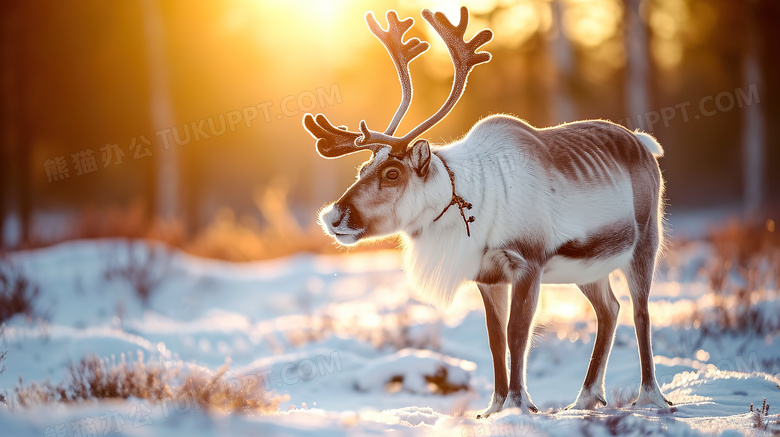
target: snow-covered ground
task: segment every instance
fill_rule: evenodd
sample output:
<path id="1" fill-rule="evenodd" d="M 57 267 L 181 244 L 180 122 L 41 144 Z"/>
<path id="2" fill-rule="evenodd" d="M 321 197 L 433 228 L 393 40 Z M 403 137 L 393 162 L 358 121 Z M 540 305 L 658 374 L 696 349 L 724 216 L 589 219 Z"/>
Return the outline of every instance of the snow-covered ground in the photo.
<path id="1" fill-rule="evenodd" d="M 0 408 L 0 436 L 81 436 L 120 435 L 159 436 L 244 435 L 445 435 L 449 436 L 594 435 L 755 435 L 756 414 L 748 412 L 751 402 L 759 409 L 765 397 L 775 421 L 780 399 L 780 332 L 701 336 L 701 326 L 690 326 L 690 314 L 713 306 L 706 279 L 696 274 L 708 257 L 710 248 L 705 243 L 688 245 L 675 256 L 675 266 L 659 270 L 651 301 L 657 373 L 664 394 L 677 405 L 672 413 L 630 408 L 639 384 L 639 365 L 627 289 L 619 274 L 613 274 L 613 286 L 621 302 L 620 322 L 606 377 L 608 407 L 592 411 L 563 411 L 575 398 L 583 380 L 595 337 L 595 315 L 577 289 L 567 286 L 544 287 L 538 328 L 528 368 L 529 391 L 541 413 L 525 416 L 511 409 L 481 420 L 474 418 L 490 401 L 493 375 L 481 301 L 475 288 L 461 290 L 451 310 L 438 311 L 413 301 L 400 269 L 400 254 L 390 251 L 334 256 L 301 255 L 262 263 L 236 264 L 194 258 L 180 253 L 152 264 L 161 280 L 144 305 L 126 279 L 105 273 L 129 263 L 126 243 L 118 240 L 72 242 L 45 249 L 14 254 L 13 261 L 41 287 L 34 309 L 43 319 L 17 315 L 6 324 L 0 348 L 8 351 L 0 387 L 10 405 Z M 210 414 L 196 402 L 153 402 L 135 399 L 25 408 L 14 404 L 14 390 L 21 376 L 24 384 L 49 380 L 56 384 L 67 378 L 69 366 L 92 354 L 110 359 L 142 360 L 170 367 L 189 366 L 215 372 L 229 360 L 229 381 L 263 386 L 284 398 L 276 414 Z M 760 307 L 766 319 L 775 324 L 780 310 L 778 294 L 773 289 Z M 445 379 L 452 393 L 445 394 L 431 381 Z"/>

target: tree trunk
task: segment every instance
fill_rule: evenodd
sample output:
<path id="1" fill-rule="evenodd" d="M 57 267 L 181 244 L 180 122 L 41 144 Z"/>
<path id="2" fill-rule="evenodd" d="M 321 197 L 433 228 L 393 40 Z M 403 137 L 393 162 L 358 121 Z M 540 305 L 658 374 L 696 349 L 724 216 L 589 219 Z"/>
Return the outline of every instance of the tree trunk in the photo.
<path id="1" fill-rule="evenodd" d="M 642 115 L 650 109 L 649 86 L 649 57 L 647 37 L 647 30 L 639 15 L 641 0 L 625 0 L 625 28 L 624 32 L 626 56 L 626 72 L 624 96 L 625 108 L 628 112 L 628 127 L 632 129 L 640 128 L 652 130 L 652 126 L 644 126 L 644 119 Z"/>
<path id="2" fill-rule="evenodd" d="M 2 145 L 0 153 L 0 246 L 8 248 L 26 247 L 31 242 L 30 227 L 32 211 L 32 199 L 30 175 L 32 171 L 30 158 L 32 154 L 31 121 L 28 109 L 30 104 L 25 98 L 25 90 L 28 82 L 34 79 L 27 75 L 30 66 L 29 51 L 24 45 L 27 41 L 21 34 L 22 30 L 18 24 L 23 22 L 23 3 L 9 2 L 2 5 Z M 6 228 L 10 224 L 10 230 L 16 235 L 6 235 Z M 16 220 L 11 219 L 15 214 Z"/>
<path id="3" fill-rule="evenodd" d="M 10 151 L 13 145 L 17 140 L 17 125 L 15 119 L 18 110 L 15 106 L 18 87 L 16 83 L 17 76 L 15 72 L 14 39 L 16 13 L 17 3 L 9 2 L 0 5 L 2 25 L 0 28 L 2 45 L 1 49 L 2 58 L 0 58 L 2 87 L 2 105 L 0 109 L 2 116 L 2 135 L 0 145 L 0 250 L 8 248 L 11 242 L 6 240 L 5 235 L 6 222 L 10 211 L 8 207 L 9 195 L 8 191 L 11 184 L 11 178 Z"/>
<path id="4" fill-rule="evenodd" d="M 765 151 L 764 147 L 766 126 L 761 109 L 756 98 L 745 106 L 742 111 L 742 133 L 741 137 L 743 164 L 743 204 L 746 216 L 753 219 L 759 216 L 765 198 L 764 173 Z M 759 55 L 760 51 L 759 38 L 761 22 L 756 15 L 756 2 L 746 2 L 744 6 L 746 13 L 746 50 L 742 65 L 742 91 L 750 97 L 751 90 L 764 91 L 764 87 Z"/>
<path id="5" fill-rule="evenodd" d="M 165 55 L 164 23 L 158 0 L 144 0 L 140 1 L 147 51 L 149 72 L 150 112 L 155 133 L 176 126 L 173 105 L 170 88 L 168 67 Z M 179 197 L 179 180 L 178 152 L 175 142 L 169 139 L 170 148 L 157 148 L 154 155 L 156 161 L 155 182 L 153 188 L 155 195 L 152 203 L 153 215 L 164 220 L 170 220 L 180 218 Z"/>
<path id="6" fill-rule="evenodd" d="M 550 67 L 550 79 L 549 83 L 550 97 L 552 104 L 550 118 L 554 124 L 576 120 L 576 111 L 569 93 L 570 83 L 574 74 L 574 61 L 571 44 L 563 31 L 563 10 L 564 6 L 561 0 L 553 1 L 551 6 L 553 14 L 553 35 L 549 38 L 550 44 L 547 51 L 552 54 L 552 61 Z"/>

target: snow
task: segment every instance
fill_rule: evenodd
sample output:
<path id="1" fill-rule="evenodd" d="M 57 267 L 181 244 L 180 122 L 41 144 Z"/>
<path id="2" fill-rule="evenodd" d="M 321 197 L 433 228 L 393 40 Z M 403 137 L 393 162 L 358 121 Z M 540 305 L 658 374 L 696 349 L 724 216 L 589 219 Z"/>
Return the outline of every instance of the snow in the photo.
<path id="1" fill-rule="evenodd" d="M 327 256 L 301 255 L 265 262 L 234 264 L 174 253 L 154 265 L 163 279 L 145 306 L 127 280 L 106 274 L 107 270 L 129 263 L 127 243 L 121 240 L 71 242 L 44 249 L 12 254 L 12 261 L 41 287 L 34 309 L 44 319 L 16 316 L 6 323 L 0 347 L 8 352 L 0 387 L 11 405 L 0 407 L 0 436 L 130 435 L 135 436 L 279 435 L 458 435 L 462 436 L 517 435 L 756 435 L 755 416 L 748 408 L 766 398 L 773 416 L 780 401 L 780 298 L 772 289 L 753 307 L 771 328 L 767 334 L 726 332 L 705 336 L 689 322 L 692 312 L 715 315 L 706 277 L 697 274 L 713 250 L 705 243 L 690 244 L 667 258 L 667 265 L 658 273 L 650 301 L 658 380 L 663 392 L 676 404 L 673 413 L 630 408 L 638 390 L 639 366 L 628 295 L 622 276 L 614 275 L 611 282 L 621 304 L 618 331 L 606 375 L 607 407 L 592 411 L 562 410 L 575 399 L 583 379 L 595 338 L 595 316 L 581 293 L 571 286 L 545 286 L 540 304 L 539 324 L 528 366 L 528 389 L 541 413 L 527 416 L 514 408 L 477 421 L 476 414 L 487 407 L 492 393 L 493 371 L 481 301 L 475 288 L 462 289 L 451 309 L 443 313 L 413 301 L 401 271 L 400 255 L 394 251 Z M 205 411 L 197 402 L 126 400 L 23 408 L 12 401 L 20 376 L 24 382 L 64 381 L 70 364 L 92 354 L 105 358 L 136 360 L 140 353 L 145 361 L 169 366 L 192 366 L 214 372 L 230 360 L 229 381 L 260 383 L 285 399 L 276 414 L 225 414 Z M 444 396 L 428 382 L 443 369 L 449 385 L 469 387 Z"/>
<path id="2" fill-rule="evenodd" d="M 355 385 L 361 391 L 384 390 L 386 384 L 395 378 L 400 379 L 401 389 L 412 393 L 423 394 L 431 394 L 435 392 L 428 384 L 426 378 L 443 373 L 450 384 L 457 386 L 468 385 L 471 377 L 471 372 L 477 367 L 474 363 L 445 356 L 441 354 L 425 350 L 403 349 L 397 353 L 391 354 L 377 359 L 367 364 L 357 377 Z"/>

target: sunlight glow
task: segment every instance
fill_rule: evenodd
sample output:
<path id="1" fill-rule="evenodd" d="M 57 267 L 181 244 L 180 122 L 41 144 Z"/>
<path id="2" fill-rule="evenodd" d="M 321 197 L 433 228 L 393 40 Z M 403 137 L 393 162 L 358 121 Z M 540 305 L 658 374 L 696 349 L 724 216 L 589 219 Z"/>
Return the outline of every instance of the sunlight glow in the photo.
<path id="1" fill-rule="evenodd" d="M 343 0 L 331 2 L 312 0 L 291 0 L 283 2 L 260 2 L 252 0 L 231 0 L 233 7 L 223 20 L 223 26 L 226 32 L 235 32 L 246 29 L 257 29 L 253 43 L 257 46 L 257 53 L 264 52 L 270 54 L 271 58 L 285 59 L 286 65 L 309 70 L 313 64 L 333 68 L 358 60 L 348 55 L 356 49 L 374 42 L 362 19 L 365 9 L 365 5 L 355 0 Z M 268 40 L 268 28 L 273 29 L 274 39 Z M 305 53 L 305 56 L 289 56 L 290 53 Z"/>
<path id="2" fill-rule="evenodd" d="M 668 69 L 676 67 L 683 58 L 683 33 L 691 21 L 686 4 L 672 0 L 658 0 L 650 11 L 649 22 L 653 35 L 651 46 L 652 55 L 657 64 L 663 68 Z"/>
<path id="3" fill-rule="evenodd" d="M 485 14 L 490 12 L 499 6 L 515 2 L 512 0 L 464 0 L 460 1 L 454 0 L 434 0 L 430 1 L 424 0 L 400 0 L 401 9 L 414 10 L 420 10 L 424 7 L 434 11 L 443 11 L 447 17 L 451 19 L 457 19 L 460 7 L 463 6 L 467 7 L 472 14 Z"/>
<path id="4" fill-rule="evenodd" d="M 564 31 L 571 40 L 584 47 L 597 47 L 615 35 L 619 28 L 623 15 L 623 6 L 616 0 L 566 0 L 563 13 Z"/>
<path id="5" fill-rule="evenodd" d="M 495 36 L 497 42 L 507 47 L 514 48 L 519 47 L 538 31 L 541 25 L 540 20 L 540 15 L 534 2 L 524 1 L 510 7 L 497 11 L 492 21 L 492 26 Z"/>
<path id="6" fill-rule="evenodd" d="M 586 321 L 590 313 L 590 305 L 581 293 L 579 289 L 571 285 L 557 284 L 546 284 L 542 286 L 542 299 L 541 303 L 543 310 L 541 316 L 545 323 L 550 323 L 561 324 L 561 330 L 557 334 L 560 339 L 570 335 L 569 329 L 573 321 Z"/>

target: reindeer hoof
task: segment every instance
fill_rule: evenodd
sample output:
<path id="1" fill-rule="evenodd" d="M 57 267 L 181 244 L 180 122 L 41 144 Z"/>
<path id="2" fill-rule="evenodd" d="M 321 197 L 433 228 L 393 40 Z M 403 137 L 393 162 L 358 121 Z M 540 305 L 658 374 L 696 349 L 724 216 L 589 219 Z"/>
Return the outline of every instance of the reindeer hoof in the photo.
<path id="1" fill-rule="evenodd" d="M 498 412 L 502 410 L 498 409 L 493 411 L 490 410 L 492 409 L 489 409 L 484 412 L 476 415 L 476 419 L 480 420 L 482 419 L 486 419 L 493 414 L 497 413 Z"/>
<path id="2" fill-rule="evenodd" d="M 576 401 L 572 404 L 566 407 L 565 410 L 569 410 L 573 409 L 578 410 L 592 410 L 597 408 L 600 406 L 606 406 L 607 402 L 603 394 L 590 392 L 583 389 L 578 396 Z"/>
<path id="3" fill-rule="evenodd" d="M 506 396 L 494 395 L 490 404 L 486 410 L 476 416 L 477 419 L 483 419 L 493 414 L 501 411 L 503 406 L 505 402 Z"/>
<path id="4" fill-rule="evenodd" d="M 514 407 L 519 408 L 524 412 L 529 412 L 538 413 L 538 409 L 531 400 L 526 392 L 510 394 L 504 407 L 505 409 Z"/>
<path id="5" fill-rule="evenodd" d="M 638 398 L 632 404 L 633 407 L 642 408 L 644 407 L 655 406 L 659 407 L 662 411 L 671 411 L 670 408 L 674 404 L 663 396 L 659 388 L 656 386 L 649 388 L 641 387 Z"/>

